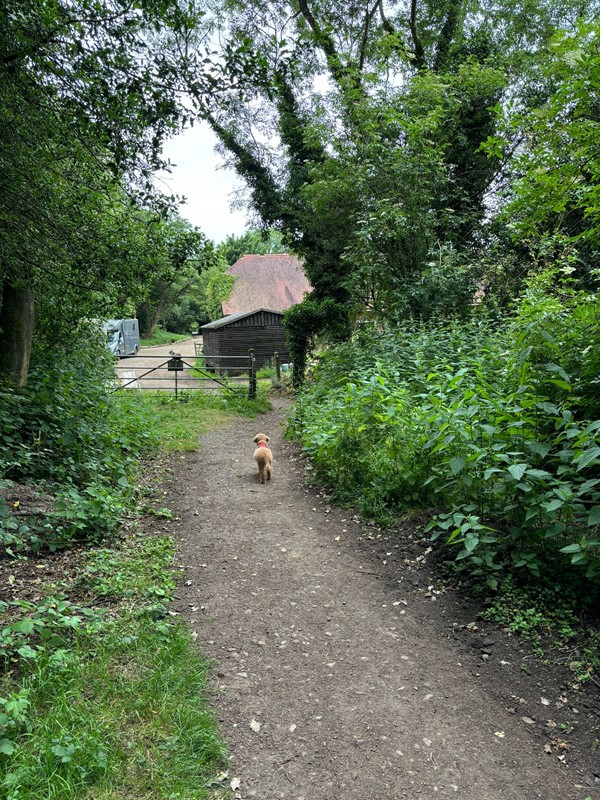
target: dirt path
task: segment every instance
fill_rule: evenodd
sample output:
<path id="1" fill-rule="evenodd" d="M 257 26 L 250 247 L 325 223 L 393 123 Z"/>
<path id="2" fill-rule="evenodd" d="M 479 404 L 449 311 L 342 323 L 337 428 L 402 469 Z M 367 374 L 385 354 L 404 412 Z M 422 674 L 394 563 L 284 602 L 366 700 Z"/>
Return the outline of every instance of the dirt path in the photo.
<path id="1" fill-rule="evenodd" d="M 576 705 L 580 720 L 589 721 L 595 712 L 590 701 L 564 694 L 564 687 L 543 681 L 532 664 L 529 676 L 522 674 L 518 645 L 508 652 L 496 636 L 464 627 L 472 612 L 449 594 L 431 592 L 426 551 L 416 543 L 393 537 L 371 542 L 351 514 L 327 505 L 317 493 L 303 487 L 304 465 L 293 446 L 281 439 L 282 408 L 277 409 L 255 421 L 241 421 L 201 437 L 201 451 L 181 461 L 165 500 L 178 515 L 179 560 L 184 569 L 176 607 L 188 617 L 215 663 L 215 702 L 222 733 L 232 755 L 231 779 L 238 798 L 268 800 L 398 800 L 402 798 L 463 798 L 467 800 L 580 800 L 600 797 L 590 749 L 577 755 L 562 747 L 553 725 Z M 275 460 L 273 481 L 259 486 L 253 462 L 253 436 L 260 431 L 270 434 Z"/>

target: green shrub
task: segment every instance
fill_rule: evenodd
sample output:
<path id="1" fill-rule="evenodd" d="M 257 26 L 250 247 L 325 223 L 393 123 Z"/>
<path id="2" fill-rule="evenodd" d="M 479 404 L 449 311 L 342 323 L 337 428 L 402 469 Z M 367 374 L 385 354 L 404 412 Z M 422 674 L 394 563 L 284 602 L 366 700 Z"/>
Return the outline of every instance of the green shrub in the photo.
<path id="1" fill-rule="evenodd" d="M 534 279 L 511 318 L 504 320 L 476 319 L 462 323 L 411 325 L 392 331 L 362 329 L 352 342 L 336 347 L 321 358 L 310 383 L 297 401 L 290 418 L 290 427 L 312 458 L 319 477 L 331 485 L 337 498 L 356 504 L 365 515 L 383 520 L 408 510 L 426 507 L 441 510 L 431 527 L 448 542 L 458 546 L 458 559 L 471 558 L 476 568 L 493 569 L 500 563 L 527 568 L 536 574 L 564 563 L 581 569 L 592 582 L 600 580 L 600 420 L 593 418 L 598 402 L 588 342 L 597 334 L 598 296 L 574 291 L 554 273 Z"/>
<path id="2" fill-rule="evenodd" d="M 31 484 L 56 498 L 55 506 L 39 518 L 16 516 L 0 496 L 0 545 L 14 552 L 68 546 L 74 542 L 97 541 L 115 532 L 124 509 L 132 493 L 131 479 L 137 469 L 140 455 L 157 444 L 150 407 L 136 402 L 127 392 L 114 392 L 114 363 L 98 332 L 84 328 L 73 340 L 69 347 L 46 353 L 37 353 L 27 385 L 19 390 L 0 390 L 0 438 L 4 445 L 0 453 L 0 481 Z"/>

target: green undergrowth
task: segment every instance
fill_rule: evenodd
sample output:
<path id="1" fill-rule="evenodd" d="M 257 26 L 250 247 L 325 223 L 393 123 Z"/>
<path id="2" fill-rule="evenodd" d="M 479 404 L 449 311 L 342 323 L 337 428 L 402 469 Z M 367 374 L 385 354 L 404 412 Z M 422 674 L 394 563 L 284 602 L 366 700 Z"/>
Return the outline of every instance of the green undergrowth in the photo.
<path id="1" fill-rule="evenodd" d="M 0 592 L 0 800 L 197 800 L 222 796 L 227 758 L 205 698 L 209 664 L 196 647 L 191 629 L 169 608 L 177 577 L 173 567 L 174 546 L 169 536 L 143 536 L 138 528 L 140 515 L 152 513 L 167 520 L 172 517 L 155 485 L 161 478 L 161 461 L 152 458 L 159 451 L 197 450 L 199 435 L 237 415 L 253 416 L 270 408 L 264 392 L 249 402 L 246 390 L 220 393 L 181 393 L 178 398 L 156 393 L 114 391 L 114 367 L 103 343 L 84 332 L 68 350 L 36 353 L 28 384 L 20 389 L 0 389 L 0 571 L 8 577 Z M 53 567 L 52 583 L 41 583 L 50 563 Z"/>
<path id="2" fill-rule="evenodd" d="M 191 338 L 189 334 L 177 334 L 171 333 L 160 328 L 156 328 L 152 337 L 148 338 L 140 338 L 140 345 L 144 347 L 166 345 L 175 342 Z"/>
<path id="3" fill-rule="evenodd" d="M 176 580 L 172 565 L 173 545 L 168 537 L 131 537 L 118 548 L 93 550 L 88 553 L 74 583 L 62 586 L 63 596 L 50 598 L 45 602 L 55 613 L 54 623 L 46 619 L 47 636 L 34 619 L 40 613 L 26 608 L 12 625 L 20 634 L 4 652 L 10 669 L 3 677 L 0 704 L 0 797 L 4 800 L 62 800 L 143 798 L 183 798 L 191 800 L 216 797 L 215 777 L 226 765 L 226 756 L 214 719 L 205 702 L 208 663 L 193 644 L 189 629 L 168 610 Z"/>
<path id="4" fill-rule="evenodd" d="M 330 349 L 322 355 L 291 410 L 288 433 L 301 442 L 316 479 L 329 490 L 335 501 L 355 507 L 365 518 L 385 524 L 415 512 L 432 520 L 427 530 L 448 559 L 455 559 L 462 578 L 483 586 L 498 620 L 522 634 L 535 627 L 555 631 L 549 608 L 564 608 L 564 616 L 581 615 L 589 629 L 590 651 L 584 660 L 592 664 L 597 622 L 587 611 L 600 602 L 600 413 L 599 394 L 600 294 L 577 290 L 558 269 L 535 276 L 505 318 L 478 311 L 466 320 L 443 319 L 426 323 L 408 321 L 393 328 L 364 324 L 351 340 Z M 507 593 L 507 580 L 515 588 Z"/>

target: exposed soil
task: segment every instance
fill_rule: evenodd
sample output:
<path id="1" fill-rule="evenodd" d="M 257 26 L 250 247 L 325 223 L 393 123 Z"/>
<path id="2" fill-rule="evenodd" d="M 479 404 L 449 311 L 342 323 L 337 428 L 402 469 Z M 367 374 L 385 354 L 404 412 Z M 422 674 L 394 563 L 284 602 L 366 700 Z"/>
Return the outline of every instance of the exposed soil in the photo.
<path id="1" fill-rule="evenodd" d="M 151 517 L 145 521 L 149 530 L 165 528 L 177 538 L 182 576 L 175 608 L 189 619 L 203 647 L 215 660 L 212 701 L 233 760 L 229 776 L 236 798 L 267 800 L 398 800 L 402 798 L 462 797 L 468 800 L 600 800 L 600 751 L 593 748 L 600 735 L 600 702 L 597 683 L 579 684 L 565 667 L 543 665 L 528 646 L 497 627 L 480 621 L 475 604 L 440 585 L 430 548 L 418 536 L 419 520 L 408 521 L 384 535 L 349 512 L 330 505 L 324 492 L 308 487 L 306 463 L 295 445 L 283 440 L 281 426 L 287 403 L 278 400 L 273 411 L 253 421 L 239 420 L 201 437 L 200 451 L 153 465 L 152 481 L 169 466 L 159 502 L 178 514 L 175 522 Z M 81 554 L 70 551 L 21 561 L 0 560 L 0 598 L 39 601 L 49 584 L 75 580 Z M 275 457 L 273 480 L 261 487 L 253 460 L 253 436 L 266 431 Z M 4 497 L 21 514 L 45 513 L 50 499 L 24 486 L 5 489 Z"/>
<path id="2" fill-rule="evenodd" d="M 600 798 L 600 757 L 592 745 L 600 720 L 595 684 L 580 687 L 568 671 L 541 665 L 526 646 L 491 625 L 480 625 L 476 608 L 452 592 L 438 588 L 430 552 L 417 541 L 414 521 L 378 539 L 377 532 L 348 512 L 329 505 L 322 492 L 305 485 L 305 464 L 294 445 L 283 440 L 281 426 L 286 404 L 281 400 L 273 411 L 254 421 L 240 420 L 201 437 L 201 452 L 176 458 L 164 501 L 179 516 L 175 522 L 154 521 L 176 535 L 183 572 L 175 607 L 190 620 L 205 650 L 215 659 L 214 706 L 233 761 L 229 776 L 237 798 L 267 800 L 383 800 L 460 797 L 470 800 L 579 800 Z M 253 436 L 260 431 L 269 434 L 275 459 L 273 480 L 260 486 L 253 460 Z"/>

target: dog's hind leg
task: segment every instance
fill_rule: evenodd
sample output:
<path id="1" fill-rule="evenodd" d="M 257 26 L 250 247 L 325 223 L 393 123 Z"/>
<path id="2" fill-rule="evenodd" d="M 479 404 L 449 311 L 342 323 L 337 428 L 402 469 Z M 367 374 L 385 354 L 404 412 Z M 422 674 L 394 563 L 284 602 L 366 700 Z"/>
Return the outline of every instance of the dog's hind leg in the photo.
<path id="1" fill-rule="evenodd" d="M 272 473 L 272 469 L 271 465 L 267 465 L 266 470 L 267 476 L 267 480 L 270 480 L 271 478 Z"/>

